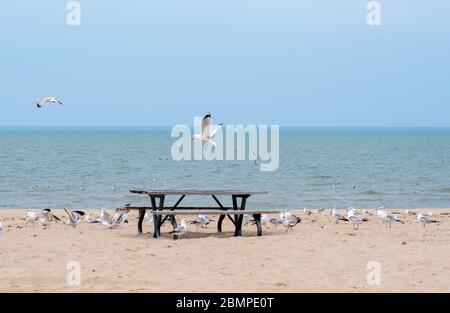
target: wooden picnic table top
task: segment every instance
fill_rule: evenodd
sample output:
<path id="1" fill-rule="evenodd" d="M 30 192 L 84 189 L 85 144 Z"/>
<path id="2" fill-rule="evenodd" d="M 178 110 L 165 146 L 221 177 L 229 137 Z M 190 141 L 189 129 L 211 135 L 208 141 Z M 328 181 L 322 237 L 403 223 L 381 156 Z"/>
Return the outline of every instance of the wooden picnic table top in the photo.
<path id="1" fill-rule="evenodd" d="M 243 195 L 269 194 L 267 191 L 259 191 L 237 190 L 135 190 L 133 189 L 129 192 L 139 194 L 144 194 L 152 196 L 169 195 L 238 195 L 236 196 Z"/>

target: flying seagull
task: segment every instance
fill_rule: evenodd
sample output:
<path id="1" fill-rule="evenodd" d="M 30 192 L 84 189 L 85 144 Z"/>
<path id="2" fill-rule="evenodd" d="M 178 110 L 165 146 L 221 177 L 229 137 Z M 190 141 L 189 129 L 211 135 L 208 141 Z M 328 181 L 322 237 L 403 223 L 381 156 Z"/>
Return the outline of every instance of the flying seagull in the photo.
<path id="1" fill-rule="evenodd" d="M 40 108 L 45 104 L 58 104 L 63 105 L 62 101 L 61 101 L 55 97 L 44 97 L 46 98 L 39 99 L 36 104 L 38 108 Z"/>
<path id="2" fill-rule="evenodd" d="M 215 135 L 221 128 L 223 124 L 223 123 L 217 125 L 213 125 L 212 122 L 212 118 L 210 113 L 208 113 L 203 117 L 201 127 L 201 134 L 196 134 L 191 138 L 194 140 L 199 140 L 206 143 L 205 144 L 204 148 L 205 150 L 208 145 L 208 144 L 212 144 L 215 148 L 216 144 L 212 139 Z"/>

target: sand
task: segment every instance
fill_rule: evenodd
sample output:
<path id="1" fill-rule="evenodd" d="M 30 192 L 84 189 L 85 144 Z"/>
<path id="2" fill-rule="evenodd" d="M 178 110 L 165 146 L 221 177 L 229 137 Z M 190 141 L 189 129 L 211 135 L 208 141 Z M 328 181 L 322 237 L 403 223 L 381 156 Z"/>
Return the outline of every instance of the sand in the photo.
<path id="1" fill-rule="evenodd" d="M 27 212 L 21 209 L 0 209 L 0 217 L 5 229 L 0 236 L 0 292 L 7 292 L 450 292 L 450 209 L 433 210 L 433 217 L 441 222 L 424 227 L 414 220 L 414 216 L 399 215 L 407 220 L 405 224 L 394 223 L 390 229 L 386 229 L 376 215 L 368 216 L 369 220 L 354 231 L 348 223 L 333 224 L 327 212 L 307 216 L 302 212 L 296 212 L 304 220 L 291 231 L 264 229 L 262 237 L 256 237 L 255 226 L 250 225 L 244 228 L 244 237 L 233 237 L 233 229 L 228 221 L 225 225 L 225 232 L 217 234 L 215 222 L 206 229 L 198 229 L 193 225 L 189 225 L 190 231 L 184 238 L 175 241 L 167 234 L 170 225 L 163 227 L 163 238 L 151 239 L 152 228 L 147 222 L 144 227 L 146 234 L 140 237 L 136 236 L 137 214 L 130 214 L 130 223 L 111 230 L 96 224 L 81 224 L 76 227 L 53 225 L 48 231 L 40 226 L 16 227 L 22 225 Z M 74 269 L 66 266 L 73 261 L 81 266 L 80 285 L 68 284 L 67 278 Z M 367 269 L 368 263 L 373 261 L 380 265 L 379 284 L 368 283 L 367 277 L 374 268 Z M 58 215 L 64 216 L 63 211 L 56 211 Z"/>

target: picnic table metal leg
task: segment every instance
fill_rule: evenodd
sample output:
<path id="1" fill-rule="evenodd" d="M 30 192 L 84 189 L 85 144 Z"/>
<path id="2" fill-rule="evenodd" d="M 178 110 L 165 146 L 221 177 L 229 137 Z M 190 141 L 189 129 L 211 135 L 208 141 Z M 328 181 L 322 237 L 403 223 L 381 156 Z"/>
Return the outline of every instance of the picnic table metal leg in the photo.
<path id="1" fill-rule="evenodd" d="M 240 215 L 236 215 L 235 213 L 234 217 L 235 223 L 235 231 L 234 236 L 241 236 L 240 220 Z M 237 210 L 239 209 L 237 203 L 237 198 L 234 194 L 232 197 L 233 210 Z"/>
<path id="2" fill-rule="evenodd" d="M 157 237 L 160 237 L 161 235 L 162 216 L 163 215 L 157 215 L 158 222 L 157 233 Z M 158 210 L 161 211 L 164 209 L 164 201 L 165 197 L 163 196 L 162 195 L 159 199 L 159 206 Z"/>
<path id="3" fill-rule="evenodd" d="M 242 236 L 242 227 L 244 215 L 242 214 L 235 216 L 236 225 L 235 236 Z M 241 200 L 241 204 L 239 208 L 237 205 L 237 201 L 235 197 L 234 196 L 235 200 L 233 200 L 233 206 L 235 210 L 240 210 L 245 211 L 246 201 L 248 197 L 249 196 L 240 196 Z"/>
<path id="4" fill-rule="evenodd" d="M 146 211 L 145 209 L 140 209 L 139 212 L 138 229 L 138 236 L 142 235 L 143 231 L 143 229 L 142 227 Z"/>
<path id="5" fill-rule="evenodd" d="M 155 197 L 151 196 L 151 200 L 153 216 L 154 232 L 153 237 L 156 238 L 158 237 L 158 215 L 156 214 L 156 210 L 157 210 Z"/>
<path id="6" fill-rule="evenodd" d="M 261 214 L 255 214 L 253 215 L 257 229 L 257 236 L 262 236 L 261 218 Z"/>
<path id="7" fill-rule="evenodd" d="M 171 222 L 173 229 L 174 231 L 177 227 L 176 219 L 174 215 L 170 215 L 172 216 L 169 216 L 169 218 Z M 178 200 L 175 204 L 171 210 L 172 210 L 172 211 L 176 209 L 176 208 L 181 202 L 185 197 L 186 195 L 183 194 Z"/>
<path id="8" fill-rule="evenodd" d="M 218 222 L 218 232 L 222 232 L 222 225 L 224 218 L 225 220 L 226 215 L 224 214 L 225 215 L 220 215 Z M 223 208 L 223 206 L 216 196 L 213 194 L 212 196 L 215 201 L 219 206 L 221 208 Z"/>
<path id="9" fill-rule="evenodd" d="M 218 222 L 218 232 L 222 232 L 222 223 L 226 216 L 227 215 L 220 215 Z"/>

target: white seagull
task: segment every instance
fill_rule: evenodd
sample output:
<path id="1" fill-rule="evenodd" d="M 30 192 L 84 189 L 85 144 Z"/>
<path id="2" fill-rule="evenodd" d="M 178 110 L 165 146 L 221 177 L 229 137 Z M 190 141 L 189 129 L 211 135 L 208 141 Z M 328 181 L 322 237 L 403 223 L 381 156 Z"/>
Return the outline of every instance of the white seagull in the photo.
<path id="1" fill-rule="evenodd" d="M 299 223 L 301 223 L 301 218 L 291 214 L 287 215 L 285 215 L 285 217 L 282 222 L 282 225 L 286 228 L 286 232 L 291 229 L 292 230 L 294 226 L 295 226 Z"/>
<path id="2" fill-rule="evenodd" d="M 2 223 L 1 222 L 0 220 L 0 234 L 3 232 L 4 228 Z"/>
<path id="3" fill-rule="evenodd" d="M 25 227 L 28 223 L 32 223 L 34 227 L 37 220 L 38 222 L 38 217 L 34 209 L 27 209 L 27 218 L 25 220 L 24 225 Z"/>
<path id="4" fill-rule="evenodd" d="M 81 211 L 72 211 L 70 212 L 66 209 L 64 209 L 67 214 L 69 218 L 65 223 L 67 225 L 73 226 L 74 227 L 80 223 L 81 219 L 81 218 L 85 213 Z"/>
<path id="5" fill-rule="evenodd" d="M 282 220 L 284 217 L 283 212 L 280 212 L 280 216 L 278 217 L 269 217 L 269 222 L 274 226 L 275 230 L 277 229 L 278 225 L 282 224 Z"/>
<path id="6" fill-rule="evenodd" d="M 206 215 L 200 214 L 199 214 L 194 221 L 191 222 L 191 224 L 196 224 L 197 228 L 198 228 L 199 224 L 202 228 L 207 228 L 208 224 L 214 220 L 210 220 Z"/>
<path id="7" fill-rule="evenodd" d="M 113 215 L 113 220 L 117 220 L 120 223 L 127 223 L 129 222 L 129 218 L 127 213 L 131 210 L 127 208 L 128 204 L 126 206 L 122 208 L 118 208 L 115 210 L 116 212 L 114 216 Z"/>
<path id="8" fill-rule="evenodd" d="M 102 220 L 102 225 L 109 229 L 112 229 L 120 225 L 121 224 L 122 216 L 124 214 L 120 214 L 116 216 L 115 215 L 113 219 L 108 213 L 104 212 L 105 213 Z"/>
<path id="9" fill-rule="evenodd" d="M 42 216 L 39 220 L 44 227 L 47 228 L 51 225 L 56 223 L 59 221 L 61 221 L 56 215 L 52 214 L 50 209 L 43 209 L 42 212 L 43 218 Z"/>
<path id="10" fill-rule="evenodd" d="M 430 217 L 422 215 L 420 212 L 418 212 L 416 217 L 417 221 L 422 223 L 425 228 L 426 223 L 427 224 L 432 223 L 438 223 L 438 221 L 434 220 L 433 221 Z"/>
<path id="11" fill-rule="evenodd" d="M 386 226 L 387 227 L 391 228 L 392 221 L 393 222 L 399 222 L 403 224 L 405 223 L 402 221 L 397 217 L 389 214 L 384 210 L 379 210 L 379 217 L 382 219 Z"/>
<path id="12" fill-rule="evenodd" d="M 212 144 L 215 148 L 216 144 L 212 139 L 215 135 L 221 128 L 223 124 L 213 125 L 212 122 L 212 118 L 210 113 L 207 113 L 204 117 L 202 121 L 201 128 L 201 134 L 194 134 L 192 138 L 192 140 L 199 140 L 203 142 L 205 142 L 204 149 L 206 149 L 207 145 Z"/>
<path id="13" fill-rule="evenodd" d="M 347 218 L 341 215 L 336 212 L 336 207 L 332 209 L 331 212 L 332 217 L 335 219 L 336 223 L 337 225 L 340 220 L 344 221 L 350 221 Z"/>
<path id="14" fill-rule="evenodd" d="M 355 215 L 355 212 L 353 208 L 349 208 L 347 219 L 352 223 L 352 227 L 354 230 L 358 230 L 359 228 L 359 223 L 360 225 L 363 221 L 363 217 L 362 219 L 360 216 Z"/>
<path id="15" fill-rule="evenodd" d="M 174 240 L 178 239 L 187 232 L 187 228 L 186 221 L 184 218 L 179 225 L 172 231 L 169 233 L 174 235 L 173 236 Z"/>
<path id="16" fill-rule="evenodd" d="M 45 104 L 49 103 L 54 104 L 58 104 L 63 105 L 62 101 L 61 101 L 55 97 L 44 97 L 46 98 L 39 99 L 36 104 L 38 108 L 40 108 Z"/>

